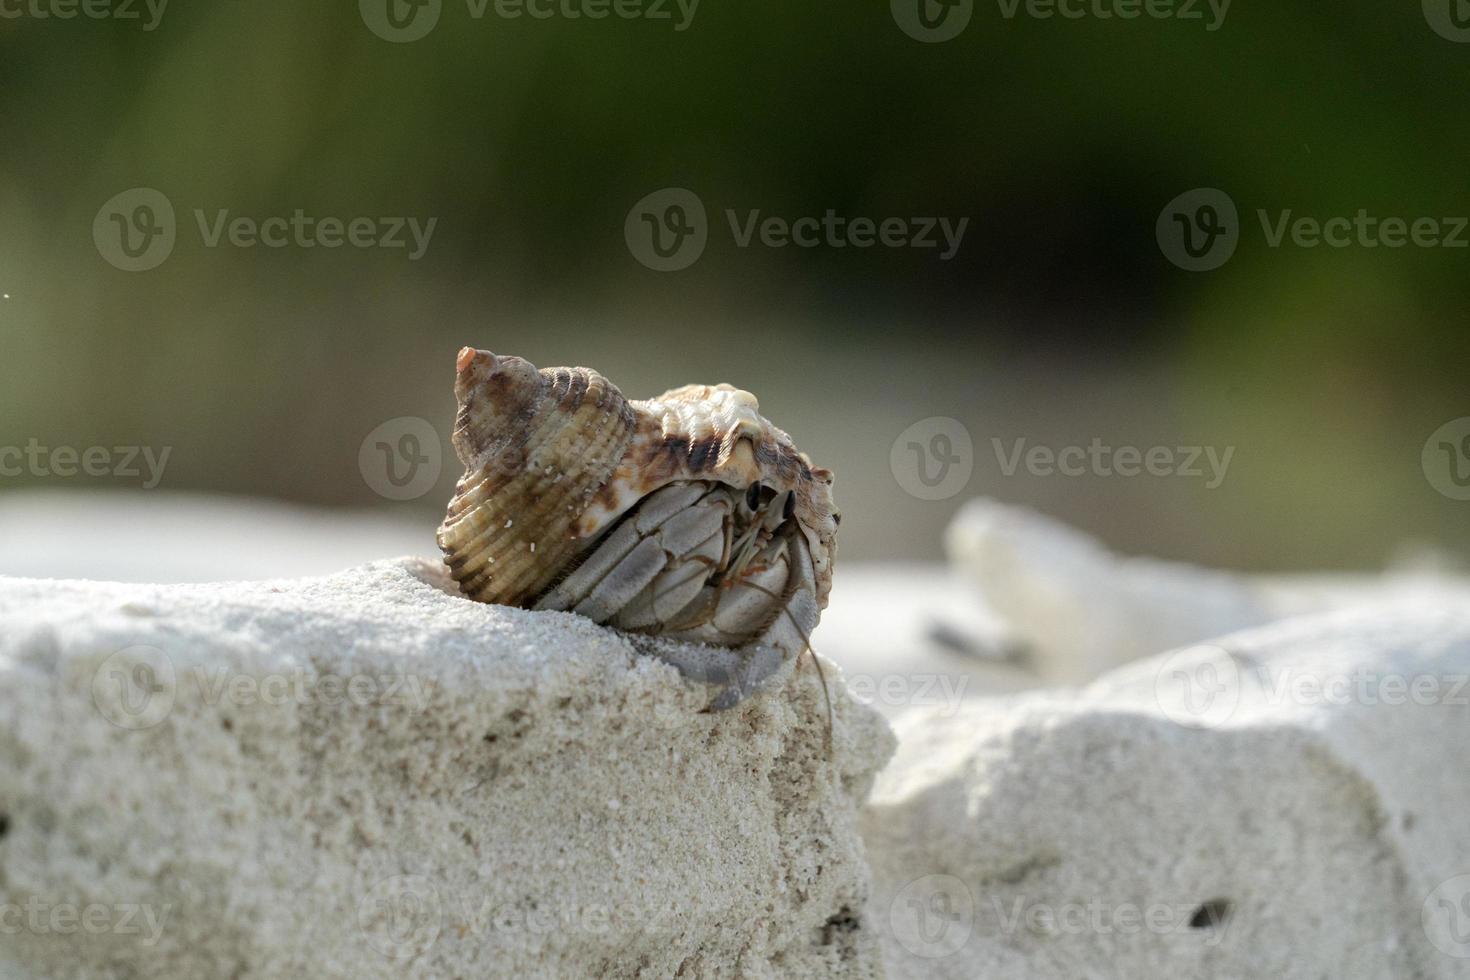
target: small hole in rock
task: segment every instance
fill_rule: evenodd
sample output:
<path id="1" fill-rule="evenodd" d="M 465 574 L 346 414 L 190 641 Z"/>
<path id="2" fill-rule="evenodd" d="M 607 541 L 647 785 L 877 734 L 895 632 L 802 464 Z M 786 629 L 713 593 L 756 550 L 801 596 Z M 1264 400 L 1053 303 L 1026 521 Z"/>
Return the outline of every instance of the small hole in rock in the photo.
<path id="1" fill-rule="evenodd" d="M 0 814 L 0 839 L 3 839 L 7 835 L 10 828 L 10 821 L 8 815 L 4 814 Z"/>
<path id="2" fill-rule="evenodd" d="M 1225 899 L 1213 899 L 1200 905 L 1190 918 L 1189 926 L 1194 929 L 1217 928 L 1223 924 L 1229 915 L 1231 908 L 1231 903 Z"/>
<path id="3" fill-rule="evenodd" d="M 833 916 L 823 925 L 823 945 L 832 945 L 837 936 L 853 933 L 861 927 L 861 923 L 848 907 L 843 907 L 837 914 Z"/>

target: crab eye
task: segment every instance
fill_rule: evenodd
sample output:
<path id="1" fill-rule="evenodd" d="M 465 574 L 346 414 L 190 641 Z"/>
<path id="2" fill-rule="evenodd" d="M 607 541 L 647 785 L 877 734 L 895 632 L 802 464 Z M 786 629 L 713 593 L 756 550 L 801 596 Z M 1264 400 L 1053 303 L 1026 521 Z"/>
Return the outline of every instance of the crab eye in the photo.
<path id="1" fill-rule="evenodd" d="M 748 487 L 746 495 L 746 501 L 749 508 L 754 511 L 759 509 L 761 501 L 762 484 L 759 482 L 755 482 Z"/>
<path id="2" fill-rule="evenodd" d="M 783 507 L 783 520 L 789 520 L 794 516 L 796 499 L 794 491 L 789 491 L 786 496 Z"/>

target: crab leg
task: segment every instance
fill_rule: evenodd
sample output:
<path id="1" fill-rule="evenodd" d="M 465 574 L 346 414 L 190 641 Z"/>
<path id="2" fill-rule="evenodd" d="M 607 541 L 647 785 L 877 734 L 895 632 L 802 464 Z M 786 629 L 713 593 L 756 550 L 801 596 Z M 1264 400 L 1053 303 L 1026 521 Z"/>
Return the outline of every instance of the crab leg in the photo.
<path id="1" fill-rule="evenodd" d="M 611 624 L 625 630 L 650 630 L 656 627 L 667 627 L 676 621 L 676 617 L 699 598 L 711 574 L 719 567 L 725 546 L 724 533 L 722 529 L 712 534 L 702 543 L 686 554 L 673 556 L 666 567 L 626 606 L 617 615 Z"/>
<path id="2" fill-rule="evenodd" d="M 617 526 L 570 575 L 542 596 L 533 608 L 549 610 L 571 610 L 584 600 L 660 526 L 693 504 L 709 491 L 704 484 L 687 483 L 668 486 L 650 495 L 635 512 Z"/>
<path id="3" fill-rule="evenodd" d="M 682 579 L 685 561 L 695 559 L 705 575 L 723 550 L 723 528 L 729 512 L 727 495 L 698 486 L 689 488 L 704 497 L 691 503 L 688 493 L 673 494 L 663 499 L 649 498 L 655 509 L 646 513 L 642 508 L 620 527 L 556 593 L 544 598 L 538 608 L 565 608 L 564 603 L 576 600 L 573 611 L 602 623 L 620 624 L 623 617 L 635 622 L 645 618 L 656 624 L 658 607 L 669 608 L 669 601 L 653 603 L 666 588 L 665 572 L 680 573 L 679 586 L 687 587 Z M 575 583 L 571 579 L 586 572 L 585 577 Z M 637 539 L 630 549 L 627 545 L 629 539 Z M 680 607 L 672 606 L 670 616 Z M 589 590 L 585 584 L 594 578 Z"/>
<path id="4" fill-rule="evenodd" d="M 804 536 L 798 532 L 789 537 L 788 553 L 792 579 L 778 615 L 762 635 L 737 652 L 740 662 L 730 680 L 711 705 L 714 710 L 728 710 L 759 691 L 785 664 L 793 662 L 808 648 L 810 634 L 817 624 L 820 610 L 815 596 L 815 574 L 810 551 Z"/>

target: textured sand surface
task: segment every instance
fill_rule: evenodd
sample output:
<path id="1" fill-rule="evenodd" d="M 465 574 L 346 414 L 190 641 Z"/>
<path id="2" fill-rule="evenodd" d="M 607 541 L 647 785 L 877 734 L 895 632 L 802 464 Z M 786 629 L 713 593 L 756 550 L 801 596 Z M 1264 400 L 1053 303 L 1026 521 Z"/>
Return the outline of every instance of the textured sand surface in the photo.
<path id="1" fill-rule="evenodd" d="M 835 689 L 836 724 L 829 756 L 824 698 L 809 664 L 781 691 L 718 716 L 701 711 L 710 693 L 616 634 L 578 617 L 481 606 L 447 593 L 428 566 L 402 560 L 310 580 L 167 587 L 0 579 L 0 977 L 208 980 L 212 978 L 874 976 L 881 970 L 874 932 L 865 914 L 869 878 L 856 825 L 858 807 L 893 746 L 885 722 Z"/>
<path id="2" fill-rule="evenodd" d="M 1296 618 L 1130 665 L 1080 692 L 970 701 L 956 713 L 912 712 L 896 722 L 901 748 L 875 789 L 863 821 L 876 886 L 870 917 L 883 930 L 890 977 L 1076 980 L 1080 978 L 1416 980 L 1470 977 L 1470 606 L 1434 602 Z"/>

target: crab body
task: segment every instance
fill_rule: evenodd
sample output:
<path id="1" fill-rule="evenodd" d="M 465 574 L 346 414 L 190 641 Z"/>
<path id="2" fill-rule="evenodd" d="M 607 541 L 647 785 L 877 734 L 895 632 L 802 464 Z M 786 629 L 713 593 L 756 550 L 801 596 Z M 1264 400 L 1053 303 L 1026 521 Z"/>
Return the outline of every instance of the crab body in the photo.
<path id="1" fill-rule="evenodd" d="M 838 516 L 831 501 L 831 472 L 813 466 L 785 434 L 761 416 L 755 396 L 728 385 L 688 385 L 647 401 L 629 401 L 601 374 L 586 368 L 537 369 L 523 359 L 464 348 L 457 361 L 455 449 L 465 469 L 437 539 L 464 594 L 479 601 L 577 613 L 613 627 L 724 647 L 724 656 L 679 668 L 724 686 L 713 706 L 727 708 L 763 687 L 804 651 L 828 595 Z"/>

